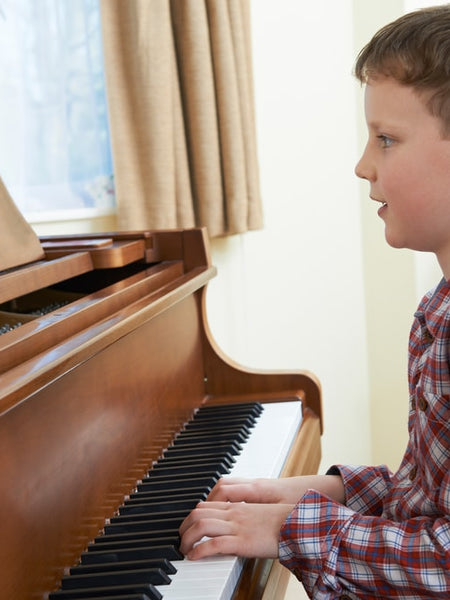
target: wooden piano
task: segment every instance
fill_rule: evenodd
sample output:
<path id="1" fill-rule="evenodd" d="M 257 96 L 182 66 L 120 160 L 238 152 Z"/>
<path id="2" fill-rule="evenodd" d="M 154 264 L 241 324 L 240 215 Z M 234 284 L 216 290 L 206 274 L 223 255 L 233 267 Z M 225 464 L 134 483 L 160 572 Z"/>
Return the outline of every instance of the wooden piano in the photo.
<path id="1" fill-rule="evenodd" d="M 296 426 L 280 471 L 284 476 L 317 472 L 320 457 L 321 403 L 319 382 L 309 372 L 265 372 L 247 370 L 229 360 L 217 347 L 210 334 L 205 313 L 205 285 L 216 274 L 210 260 L 205 233 L 202 229 L 41 238 L 43 258 L 0 272 L 0 356 L 0 565 L 1 597 L 10 600 L 48 599 L 70 576 L 67 570 L 77 564 L 123 503 L 165 451 L 199 407 L 259 402 L 264 406 L 301 405 L 301 426 Z M 282 598 L 289 574 L 275 561 L 240 561 L 235 585 L 227 597 L 237 599 Z M 199 600 L 211 565 L 201 560 L 198 564 L 203 572 L 187 597 Z M 108 592 L 107 597 L 148 600 L 150 595 L 118 586 L 124 595 Z M 155 597 L 164 597 L 171 586 L 155 585 Z M 82 598 L 81 592 L 63 597 Z M 197 463 L 205 456 L 200 447 Z M 189 474 L 179 485 L 186 487 Z M 94 590 L 89 597 L 101 597 Z"/>

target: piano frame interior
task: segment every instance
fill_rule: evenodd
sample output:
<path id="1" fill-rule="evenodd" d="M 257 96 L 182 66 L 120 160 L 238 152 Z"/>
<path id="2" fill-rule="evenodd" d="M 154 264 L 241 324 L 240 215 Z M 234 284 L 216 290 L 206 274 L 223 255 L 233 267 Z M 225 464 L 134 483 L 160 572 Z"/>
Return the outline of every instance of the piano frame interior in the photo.
<path id="1" fill-rule="evenodd" d="M 2 502 L 0 556 L 2 589 L 5 598 L 21 600 L 41 599 L 57 587 L 66 567 L 71 566 L 128 494 L 195 409 L 206 402 L 227 403 L 256 399 L 269 402 L 299 397 L 303 403 L 303 422 L 283 471 L 284 476 L 316 472 L 320 461 L 321 395 L 319 382 L 309 371 L 271 372 L 244 369 L 223 354 L 212 338 L 205 314 L 205 285 L 214 275 L 204 229 L 121 233 L 41 239 L 46 259 L 1 273 L 0 309 L 17 319 L 17 311 L 37 293 L 67 294 L 71 301 L 45 315 L 32 318 L 0 338 L 0 481 Z M 281 598 L 289 573 L 276 561 L 248 560 L 234 599 Z"/>

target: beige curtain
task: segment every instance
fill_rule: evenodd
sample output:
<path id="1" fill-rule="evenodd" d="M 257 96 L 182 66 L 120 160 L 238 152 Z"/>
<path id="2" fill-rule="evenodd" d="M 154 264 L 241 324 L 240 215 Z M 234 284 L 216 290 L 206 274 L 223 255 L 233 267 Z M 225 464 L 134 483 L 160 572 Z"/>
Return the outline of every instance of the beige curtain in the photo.
<path id="1" fill-rule="evenodd" d="M 211 237 L 243 232 L 263 227 L 257 161 L 250 44 L 249 0 L 101 0 L 105 66 L 119 222 L 120 229 L 190 227 L 196 225 L 206 226 Z"/>

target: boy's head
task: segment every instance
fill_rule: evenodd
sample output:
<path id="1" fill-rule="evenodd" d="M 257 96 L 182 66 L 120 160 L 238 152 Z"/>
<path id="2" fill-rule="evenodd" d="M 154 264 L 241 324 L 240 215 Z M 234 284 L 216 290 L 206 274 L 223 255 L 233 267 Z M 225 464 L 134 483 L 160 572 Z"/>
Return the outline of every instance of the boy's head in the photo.
<path id="1" fill-rule="evenodd" d="M 423 98 L 430 113 L 441 121 L 443 127 L 442 132 L 444 137 L 450 137 L 450 4 L 415 11 L 405 15 L 381 29 L 363 49 L 358 56 L 355 67 L 355 75 L 363 83 L 382 77 L 390 77 L 403 85 L 410 86 Z"/>
<path id="2" fill-rule="evenodd" d="M 408 14 L 380 30 L 358 56 L 355 75 L 366 84 L 365 95 L 365 113 L 368 129 L 368 140 L 364 152 L 355 169 L 357 175 L 370 183 L 370 199 L 380 204 L 378 214 L 385 224 L 385 238 L 391 246 L 435 253 L 445 277 L 450 281 L 450 4 L 423 10 Z"/>

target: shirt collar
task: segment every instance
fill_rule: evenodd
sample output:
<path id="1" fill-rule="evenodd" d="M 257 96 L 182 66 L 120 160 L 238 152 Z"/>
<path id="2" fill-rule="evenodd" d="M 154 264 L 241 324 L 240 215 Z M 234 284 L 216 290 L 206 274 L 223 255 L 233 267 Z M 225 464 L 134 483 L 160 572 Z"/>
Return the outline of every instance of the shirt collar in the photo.
<path id="1" fill-rule="evenodd" d="M 438 330 L 444 319 L 450 321 L 450 282 L 443 278 L 436 287 L 424 297 L 419 307 L 414 316 L 418 319 L 421 324 L 426 327 L 433 336 L 437 335 Z"/>

